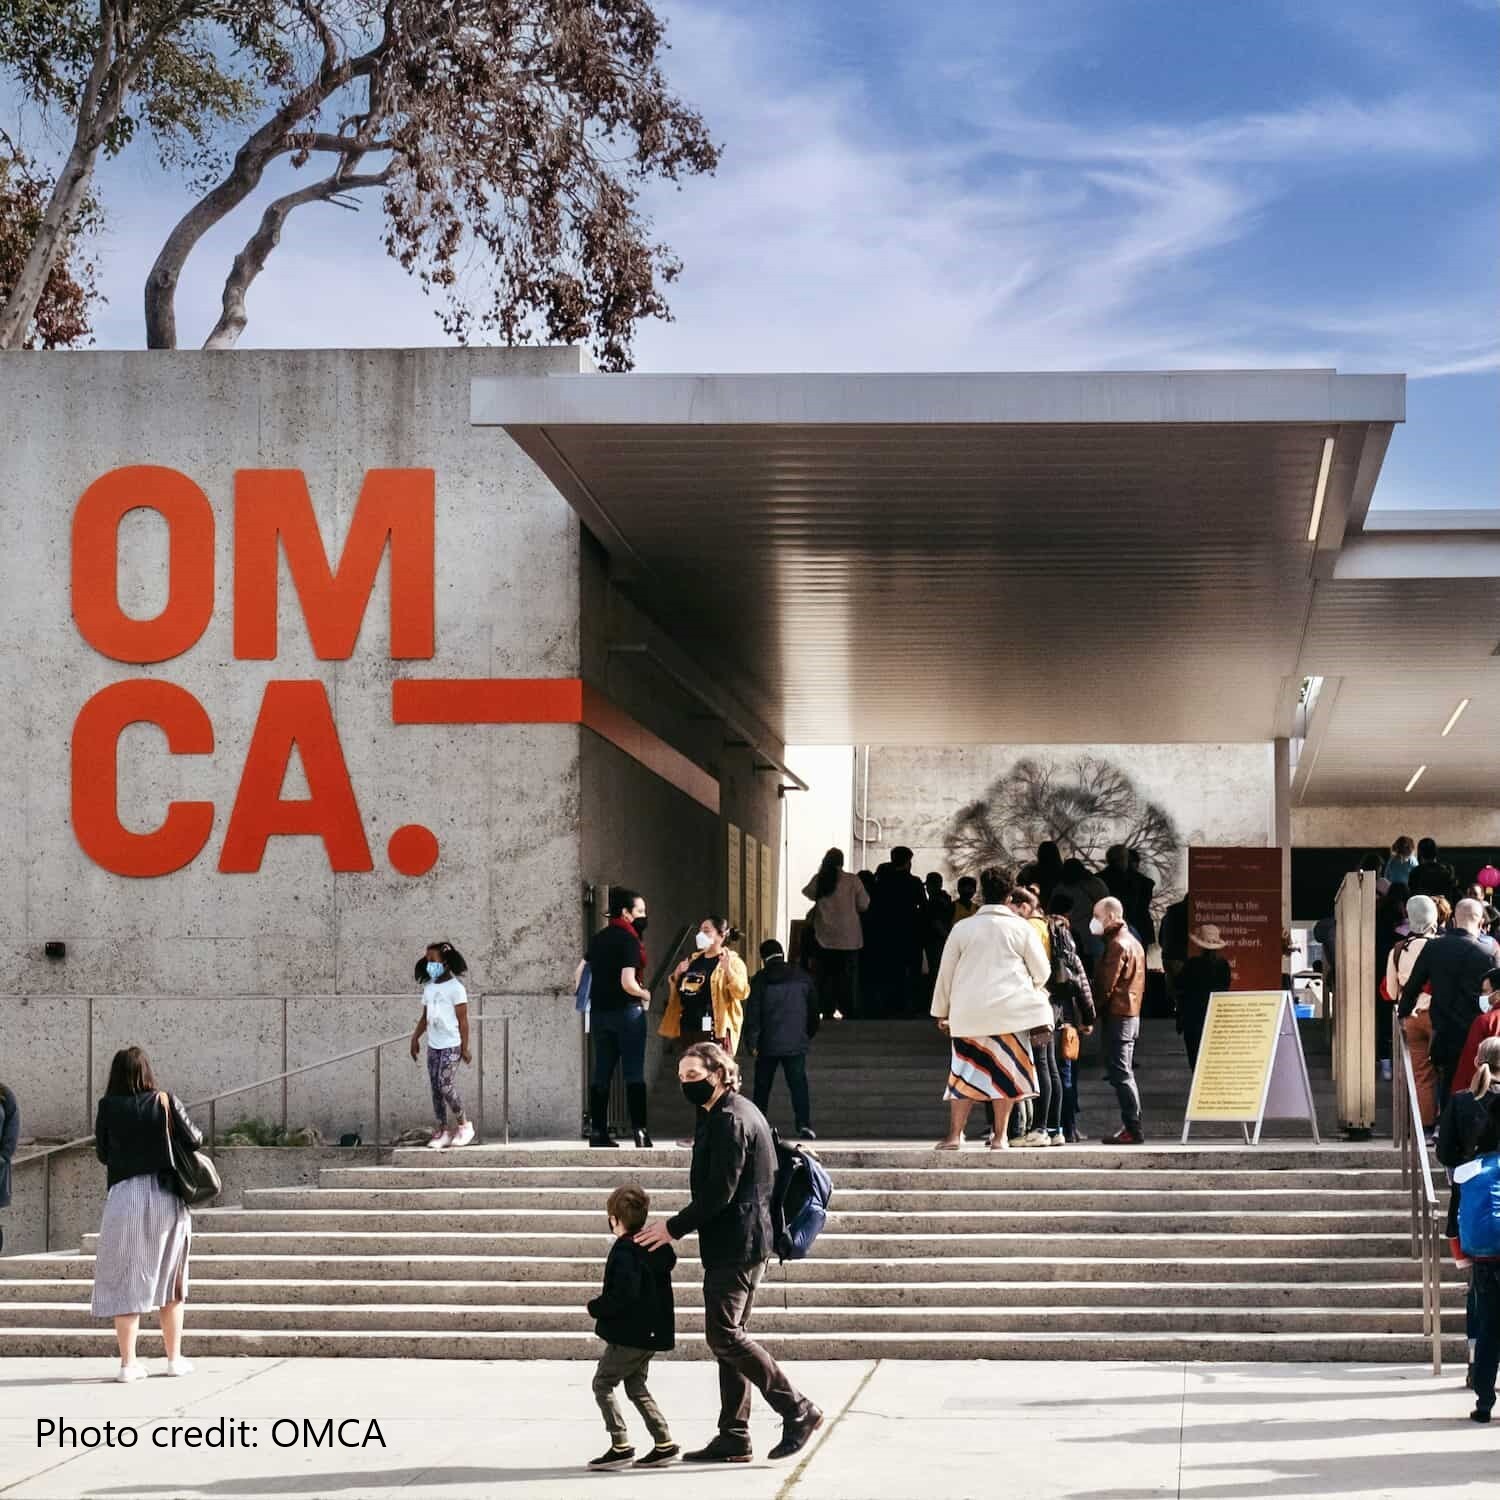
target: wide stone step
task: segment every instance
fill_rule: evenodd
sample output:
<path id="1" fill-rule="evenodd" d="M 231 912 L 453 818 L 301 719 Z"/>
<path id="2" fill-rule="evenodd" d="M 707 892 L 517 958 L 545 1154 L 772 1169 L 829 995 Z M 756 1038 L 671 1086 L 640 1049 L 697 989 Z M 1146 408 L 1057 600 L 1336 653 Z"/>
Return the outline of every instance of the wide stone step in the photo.
<path id="1" fill-rule="evenodd" d="M 1398 1191 L 1299 1189 L 1224 1191 L 1166 1186 L 1122 1191 L 1053 1188 L 1034 1179 L 1022 1189 L 943 1189 L 924 1191 L 837 1186 L 833 1205 L 841 1215 L 852 1212 L 1065 1211 L 1126 1211 L 1149 1209 L 1183 1211 L 1356 1211 L 1408 1213 L 1409 1199 Z M 443 1186 L 419 1188 L 279 1188 L 246 1191 L 243 1206 L 246 1210 L 433 1210 L 509 1212 L 519 1210 L 599 1211 L 606 1194 L 595 1188 L 471 1188 Z M 674 1213 L 688 1202 L 686 1184 L 650 1189 L 652 1213 Z"/>
<path id="2" fill-rule="evenodd" d="M 1381 1168 L 1183 1171 L 1155 1170 L 1138 1165 L 1101 1168 L 1082 1164 L 1087 1158 L 1071 1151 L 1052 1153 L 1061 1158 L 1040 1178 L 1036 1169 L 1010 1165 L 1010 1155 L 983 1158 L 970 1166 L 970 1153 L 960 1153 L 961 1167 L 935 1164 L 953 1159 L 933 1152 L 931 1166 L 903 1169 L 855 1167 L 830 1156 L 821 1158 L 835 1176 L 835 1190 L 1032 1191 L 1138 1190 L 1158 1192 L 1188 1190 L 1203 1192 L 1317 1190 L 1402 1192 L 1400 1172 L 1390 1153 Z M 466 1167 L 460 1177 L 450 1165 L 323 1168 L 318 1177 L 323 1188 L 356 1189 L 372 1188 L 543 1189 L 607 1192 L 624 1179 L 652 1190 L 687 1187 L 689 1166 L 685 1154 L 674 1158 L 675 1165 L 659 1164 L 660 1152 L 598 1153 L 591 1165 L 559 1169 L 547 1166 Z"/>
<path id="3" fill-rule="evenodd" d="M 1399 1252 L 1357 1257 L 1339 1253 L 1337 1236 L 1330 1247 L 1272 1254 L 1252 1241 L 1241 1255 L 1216 1255 L 1184 1246 L 1176 1256 L 1126 1258 L 1113 1242 L 1101 1257 L 1084 1256 L 1069 1236 L 1059 1248 L 1041 1254 L 1032 1236 L 1029 1252 L 999 1256 L 974 1252 L 928 1259 L 885 1254 L 860 1258 L 823 1258 L 772 1265 L 765 1284 L 768 1289 L 784 1282 L 890 1283 L 895 1282 L 1133 1282 L 1141 1279 L 1149 1265 L 1151 1279 L 1163 1284 L 1212 1280 L 1248 1282 L 1407 1282 L 1417 1274 L 1405 1241 Z M 320 1248 L 251 1253 L 210 1252 L 195 1243 L 192 1262 L 194 1278 L 401 1281 L 462 1280 L 582 1281 L 598 1285 L 603 1267 L 600 1253 L 572 1253 L 550 1242 L 547 1254 L 339 1253 Z M 10 1257 L 3 1264 L 10 1279 L 92 1279 L 93 1255 Z M 689 1256 L 679 1259 L 678 1278 L 700 1277 L 698 1261 Z"/>
<path id="4" fill-rule="evenodd" d="M 999 1164 L 1011 1170 L 1050 1171 L 1064 1167 L 1121 1168 L 1180 1171 L 1341 1169 L 1370 1168 L 1399 1171 L 1399 1159 L 1390 1145 L 1314 1148 L 1310 1141 L 1291 1145 L 1276 1143 L 1250 1147 L 1236 1141 L 1188 1146 L 1166 1141 L 1135 1147 L 1096 1145 L 1005 1152 L 1003 1164 L 975 1140 L 962 1151 L 942 1153 L 910 1144 L 868 1145 L 825 1140 L 812 1147 L 833 1173 L 846 1168 L 988 1170 Z M 632 1146 L 610 1151 L 563 1145 L 540 1148 L 477 1144 L 459 1150 L 436 1152 L 419 1147 L 395 1149 L 390 1166 L 463 1170 L 482 1167 L 618 1168 L 614 1163 L 648 1155 L 653 1165 L 686 1164 L 691 1158 L 689 1149 L 661 1141 L 653 1151 L 636 1153 Z"/>
<path id="5" fill-rule="evenodd" d="M 851 1234 L 834 1229 L 819 1236 L 819 1261 L 889 1258 L 944 1259 L 958 1253 L 978 1257 L 1020 1256 L 1048 1252 L 1101 1255 L 1130 1260 L 1164 1260 L 1182 1257 L 1275 1256 L 1279 1258 L 1317 1257 L 1340 1253 L 1352 1259 L 1398 1255 L 1410 1247 L 1406 1233 L 1246 1233 L 1231 1229 L 1220 1233 L 1125 1233 L 1094 1230 L 1083 1243 L 1078 1234 L 1037 1230 L 1019 1233 L 967 1233 L 961 1236 L 917 1233 Z M 610 1244 L 606 1233 L 416 1231 L 405 1233 L 385 1230 L 319 1233 L 312 1244 L 304 1231 L 200 1232 L 193 1235 L 197 1254 L 271 1255 L 305 1253 L 378 1257 L 480 1255 L 499 1257 L 603 1254 Z M 99 1235 L 84 1235 L 83 1249 L 93 1254 Z"/>
<path id="6" fill-rule="evenodd" d="M 1131 1333 L 1079 1334 L 1063 1331 L 1031 1332 L 968 1332 L 961 1338 L 923 1333 L 768 1333 L 763 1343 L 775 1357 L 787 1361 L 870 1359 L 915 1360 L 1183 1360 L 1372 1363 L 1421 1363 L 1430 1358 L 1430 1345 L 1408 1333 Z M 280 1357 L 398 1357 L 430 1360 L 439 1342 L 444 1358 L 535 1359 L 594 1359 L 601 1348 L 595 1336 L 572 1333 L 476 1333 L 467 1331 L 371 1332 L 329 1330 L 296 1332 L 205 1329 L 192 1334 L 192 1353 L 204 1357 L 241 1354 Z M 114 1359 L 116 1347 L 112 1329 L 64 1330 L 18 1327 L 0 1329 L 0 1357 L 64 1356 Z M 667 1359 L 709 1359 L 703 1341 L 687 1337 Z M 141 1329 L 140 1352 L 151 1359 L 161 1356 L 160 1336 L 154 1328 Z M 1463 1360 L 1464 1338 L 1451 1335 L 1444 1340 L 1445 1359 Z"/>
<path id="7" fill-rule="evenodd" d="M 1108 1210 L 1049 1209 L 1015 1205 L 1005 1210 L 965 1208 L 955 1211 L 868 1211 L 842 1204 L 836 1197 L 830 1222 L 819 1242 L 820 1247 L 830 1235 L 943 1237 L 947 1242 L 933 1254 L 994 1235 L 1069 1234 L 1091 1241 L 1102 1236 L 1172 1235 L 1180 1230 L 1202 1234 L 1287 1235 L 1401 1235 L 1407 1222 L 1398 1210 L 1289 1211 L 1285 1206 L 1265 1206 L 1258 1210 L 1221 1210 L 1162 1203 L 1158 1209 Z M 432 1209 L 346 1208 L 329 1209 L 227 1209 L 202 1212 L 196 1218 L 195 1238 L 202 1239 L 228 1233 L 288 1233 L 322 1237 L 352 1234 L 424 1234 L 432 1221 Z M 600 1204 L 582 1209 L 451 1209 L 442 1213 L 443 1234 L 553 1234 L 589 1235 L 606 1251 L 609 1243 Z"/>
<path id="8" fill-rule="evenodd" d="M 966 1308 L 1045 1306 L 1216 1308 L 1366 1309 L 1420 1306 L 1420 1287 L 1414 1278 L 1390 1281 L 1242 1282 L 1219 1280 L 1172 1283 L 1167 1291 L 1160 1281 L 990 1281 L 961 1283 Z M 368 1279 L 283 1280 L 202 1276 L 195 1267 L 191 1283 L 194 1323 L 201 1305 L 218 1303 L 332 1306 L 426 1304 L 466 1307 L 576 1306 L 593 1294 L 599 1277 L 565 1281 L 380 1280 L 378 1288 Z M 765 1295 L 776 1303 L 801 1308 L 952 1307 L 959 1292 L 954 1281 L 808 1282 L 768 1281 Z M 0 1280 L 0 1304 L 35 1303 L 88 1307 L 91 1285 L 87 1279 Z M 678 1274 L 675 1291 L 680 1305 L 691 1305 L 699 1295 L 699 1282 Z M 1444 1305 L 1463 1309 L 1466 1287 L 1460 1278 L 1443 1285 Z"/>
<path id="9" fill-rule="evenodd" d="M 757 1337 L 780 1333 L 846 1336 L 873 1332 L 929 1335 L 1067 1330 L 1073 1333 L 1324 1333 L 1330 1335 L 1391 1332 L 1420 1338 L 1423 1314 L 1415 1296 L 1407 1306 L 1391 1305 L 1366 1309 L 1070 1305 L 781 1308 L 768 1303 L 757 1305 L 753 1321 Z M 581 1305 L 582 1292 L 573 1304 L 474 1307 L 439 1303 L 340 1305 L 259 1303 L 195 1303 L 189 1311 L 193 1337 L 205 1330 L 282 1331 L 417 1331 L 514 1334 L 531 1333 L 592 1334 L 595 1322 Z M 86 1304 L 0 1304 L 0 1328 L 92 1329 L 98 1326 Z M 679 1340 L 701 1334 L 704 1320 L 701 1302 L 685 1299 L 677 1309 L 676 1326 Z M 1460 1304 L 1444 1311 L 1445 1332 L 1463 1333 L 1465 1312 Z"/>

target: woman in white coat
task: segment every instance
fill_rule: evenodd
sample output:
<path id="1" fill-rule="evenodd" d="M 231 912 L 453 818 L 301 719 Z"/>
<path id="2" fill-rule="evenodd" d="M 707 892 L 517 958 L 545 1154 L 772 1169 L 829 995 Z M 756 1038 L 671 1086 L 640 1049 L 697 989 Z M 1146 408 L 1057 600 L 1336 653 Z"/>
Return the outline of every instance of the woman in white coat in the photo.
<path id="1" fill-rule="evenodd" d="M 980 875 L 982 906 L 974 916 L 954 926 L 945 946 L 933 995 L 932 1014 L 951 1041 L 950 1069 L 945 1094 L 950 1113 L 948 1133 L 935 1149 L 959 1150 L 967 1119 L 974 1102 L 990 1101 L 995 1117 L 991 1150 L 1009 1149 L 1006 1128 L 1013 1105 L 1038 1093 L 1030 1034 L 1050 1028 L 1054 1019 L 1046 986 L 1052 969 L 1035 927 L 1005 904 L 1013 882 L 1008 873 L 990 868 Z"/>

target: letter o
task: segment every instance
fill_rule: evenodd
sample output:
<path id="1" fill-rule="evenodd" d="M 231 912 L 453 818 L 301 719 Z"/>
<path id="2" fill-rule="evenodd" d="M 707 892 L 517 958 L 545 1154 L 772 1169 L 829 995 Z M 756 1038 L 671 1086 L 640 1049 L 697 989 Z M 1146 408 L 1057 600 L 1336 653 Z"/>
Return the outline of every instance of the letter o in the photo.
<path id="1" fill-rule="evenodd" d="M 295 1447 L 299 1441 L 301 1430 L 298 1423 L 292 1419 L 278 1419 L 272 1424 L 271 1433 L 273 1443 L 279 1447 Z M 279 1431 L 284 1425 L 292 1429 L 290 1437 L 284 1438 Z"/>
<path id="2" fill-rule="evenodd" d="M 173 468 L 138 464 L 111 470 L 91 484 L 79 500 L 73 519 L 71 549 L 72 613 L 81 635 L 94 649 L 115 660 L 136 663 L 160 662 L 184 653 L 202 636 L 213 614 L 215 516 L 206 495 L 191 479 Z M 121 609 L 118 594 L 118 529 L 124 515 L 137 508 L 153 509 L 163 516 L 169 528 L 169 582 L 167 603 L 160 614 L 150 619 L 134 619 Z"/>

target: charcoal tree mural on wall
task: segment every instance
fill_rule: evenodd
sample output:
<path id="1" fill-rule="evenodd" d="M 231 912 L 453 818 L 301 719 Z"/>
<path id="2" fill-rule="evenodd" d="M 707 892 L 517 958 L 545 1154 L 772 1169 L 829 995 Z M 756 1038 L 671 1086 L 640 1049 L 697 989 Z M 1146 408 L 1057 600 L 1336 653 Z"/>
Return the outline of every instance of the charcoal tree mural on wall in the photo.
<path id="1" fill-rule="evenodd" d="M 1144 869 L 1159 882 L 1155 904 L 1159 909 L 1181 897 L 1182 840 L 1174 820 L 1163 808 L 1143 796 L 1127 774 L 1100 757 L 1084 754 L 1067 761 L 1019 760 L 991 784 L 982 797 L 958 810 L 943 838 L 950 865 L 958 874 L 975 874 L 988 865 L 1017 867 L 1034 859 L 1040 842 L 1056 841 L 1064 859 L 1079 857 L 1093 870 L 1103 865 L 1107 848 L 1118 843 L 1139 851 Z"/>

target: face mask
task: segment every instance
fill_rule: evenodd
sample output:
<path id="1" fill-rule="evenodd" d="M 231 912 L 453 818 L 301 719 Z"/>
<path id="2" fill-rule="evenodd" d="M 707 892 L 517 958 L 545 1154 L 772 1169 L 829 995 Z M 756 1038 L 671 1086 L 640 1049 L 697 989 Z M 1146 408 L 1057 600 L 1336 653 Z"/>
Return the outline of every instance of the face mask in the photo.
<path id="1" fill-rule="evenodd" d="M 444 971 L 445 967 L 443 963 L 435 961 L 428 961 L 426 965 L 426 969 L 429 976 L 434 981 L 438 979 Z"/>
<path id="2" fill-rule="evenodd" d="M 1090 920 L 1089 929 L 1094 936 L 1103 936 L 1105 931 L 1104 926 L 1100 918 L 1095 917 Z"/>
<path id="3" fill-rule="evenodd" d="M 1493 1002 L 1493 997 L 1481 995 L 1478 999 L 1478 1003 L 1481 1013 L 1487 1013 L 1491 1010 Z"/>
<path id="4" fill-rule="evenodd" d="M 682 1082 L 681 1090 L 686 1100 L 695 1107 L 705 1107 L 714 1094 L 715 1086 L 711 1080 L 702 1079 Z"/>
<path id="5" fill-rule="evenodd" d="M 707 950 L 711 946 L 713 939 L 707 934 L 701 931 L 696 936 L 696 946 L 700 952 Z"/>
<path id="6" fill-rule="evenodd" d="M 633 918 L 631 924 L 633 928 L 638 936 L 643 935 L 647 929 L 648 921 L 647 917 Z"/>

